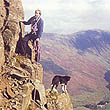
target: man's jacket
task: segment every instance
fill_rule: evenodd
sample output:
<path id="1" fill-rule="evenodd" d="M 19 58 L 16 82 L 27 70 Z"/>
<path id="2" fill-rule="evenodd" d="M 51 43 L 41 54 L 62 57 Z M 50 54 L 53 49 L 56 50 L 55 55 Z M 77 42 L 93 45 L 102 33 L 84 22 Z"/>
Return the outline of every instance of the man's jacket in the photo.
<path id="1" fill-rule="evenodd" d="M 30 25 L 31 23 L 31 32 L 37 36 L 39 39 L 42 35 L 43 29 L 43 22 L 42 18 L 35 19 L 37 18 L 34 16 L 30 18 L 27 22 L 25 21 L 22 22 L 26 25 Z M 37 32 L 34 32 L 35 31 Z"/>

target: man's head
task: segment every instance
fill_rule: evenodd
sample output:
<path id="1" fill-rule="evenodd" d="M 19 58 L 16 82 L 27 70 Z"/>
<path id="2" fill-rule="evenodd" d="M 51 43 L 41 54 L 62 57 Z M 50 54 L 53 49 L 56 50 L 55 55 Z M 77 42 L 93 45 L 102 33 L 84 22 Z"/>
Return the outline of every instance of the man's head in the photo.
<path id="1" fill-rule="evenodd" d="M 41 10 L 37 9 L 36 11 L 35 9 L 35 15 L 37 18 L 41 16 Z"/>

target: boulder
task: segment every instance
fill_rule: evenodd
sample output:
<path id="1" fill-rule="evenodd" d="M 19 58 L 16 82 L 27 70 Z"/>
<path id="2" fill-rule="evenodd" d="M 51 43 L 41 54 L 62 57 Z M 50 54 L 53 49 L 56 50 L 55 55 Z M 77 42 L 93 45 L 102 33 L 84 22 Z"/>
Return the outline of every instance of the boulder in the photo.
<path id="1" fill-rule="evenodd" d="M 46 90 L 47 103 L 48 109 L 49 110 L 73 110 L 73 106 L 69 95 L 68 92 L 64 93 L 61 93 L 56 90 L 54 90 L 51 92 L 50 93 L 50 89 Z"/>

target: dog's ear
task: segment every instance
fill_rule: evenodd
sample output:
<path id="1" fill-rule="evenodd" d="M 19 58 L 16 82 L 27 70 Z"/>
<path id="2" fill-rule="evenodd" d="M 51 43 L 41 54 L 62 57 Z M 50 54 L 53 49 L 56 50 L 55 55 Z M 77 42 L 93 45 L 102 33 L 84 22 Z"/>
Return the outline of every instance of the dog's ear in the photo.
<path id="1" fill-rule="evenodd" d="M 71 78 L 70 75 L 69 77 L 68 75 L 68 82 Z"/>

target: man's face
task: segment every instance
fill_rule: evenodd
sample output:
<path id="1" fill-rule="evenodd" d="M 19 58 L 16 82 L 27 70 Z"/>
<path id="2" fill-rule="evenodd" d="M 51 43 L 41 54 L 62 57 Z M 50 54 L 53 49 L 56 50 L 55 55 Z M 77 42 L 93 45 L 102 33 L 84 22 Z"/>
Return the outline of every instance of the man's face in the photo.
<path id="1" fill-rule="evenodd" d="M 35 11 L 35 14 L 36 18 L 40 17 L 40 12 L 39 11 Z"/>

